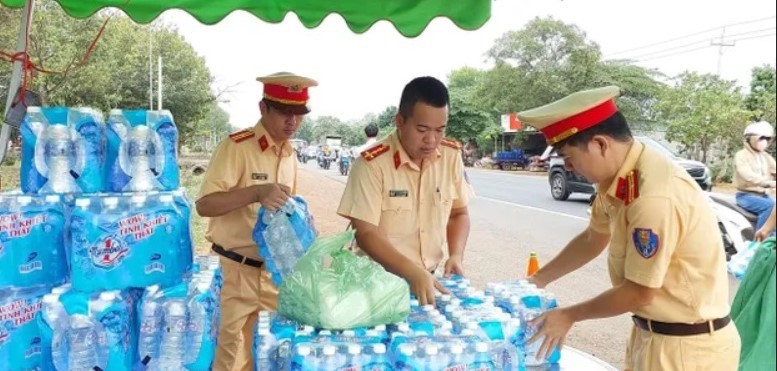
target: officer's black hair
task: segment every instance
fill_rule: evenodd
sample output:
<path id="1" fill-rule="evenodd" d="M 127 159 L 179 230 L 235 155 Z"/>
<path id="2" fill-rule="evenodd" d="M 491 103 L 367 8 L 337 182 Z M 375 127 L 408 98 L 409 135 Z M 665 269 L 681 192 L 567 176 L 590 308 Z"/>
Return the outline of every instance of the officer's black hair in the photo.
<path id="1" fill-rule="evenodd" d="M 365 134 L 368 138 L 374 138 L 378 136 L 379 130 L 378 126 L 372 123 L 366 126 L 364 130 Z"/>
<path id="2" fill-rule="evenodd" d="M 401 116 L 406 119 L 411 116 L 414 108 L 417 103 L 424 103 L 433 107 L 440 108 L 449 106 L 449 95 L 447 87 L 439 80 L 433 77 L 426 76 L 416 78 L 409 82 L 404 88 L 402 93 L 398 110 Z"/>
<path id="3" fill-rule="evenodd" d="M 625 118 L 622 113 L 616 112 L 615 114 L 604 121 L 590 128 L 572 136 L 555 144 L 554 147 L 558 149 L 568 146 L 584 147 L 597 135 L 601 135 L 608 136 L 619 142 L 628 142 L 634 138 Z"/>

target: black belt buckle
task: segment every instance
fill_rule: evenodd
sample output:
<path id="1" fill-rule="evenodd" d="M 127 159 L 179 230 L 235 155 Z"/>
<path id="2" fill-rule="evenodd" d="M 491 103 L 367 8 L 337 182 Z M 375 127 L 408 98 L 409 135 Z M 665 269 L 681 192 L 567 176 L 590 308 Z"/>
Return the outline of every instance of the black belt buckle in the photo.
<path id="1" fill-rule="evenodd" d="M 236 262 L 242 265 L 246 265 L 251 266 L 256 268 L 260 268 L 263 266 L 263 262 L 259 261 L 225 249 L 222 246 L 215 244 L 212 245 L 212 250 L 219 255 L 226 258 Z"/>

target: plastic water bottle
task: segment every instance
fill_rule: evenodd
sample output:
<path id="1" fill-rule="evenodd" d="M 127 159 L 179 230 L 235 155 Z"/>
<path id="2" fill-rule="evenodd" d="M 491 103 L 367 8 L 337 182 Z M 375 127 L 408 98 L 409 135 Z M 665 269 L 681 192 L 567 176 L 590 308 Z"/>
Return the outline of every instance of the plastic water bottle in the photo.
<path id="1" fill-rule="evenodd" d="M 55 124 L 49 126 L 46 131 L 47 139 L 45 145 L 44 154 L 48 169 L 48 182 L 41 188 L 40 193 L 73 193 L 81 191 L 71 173 L 76 150 L 70 135 L 70 130 L 66 125 Z"/>
<path id="2" fill-rule="evenodd" d="M 493 363 L 490 353 L 488 344 L 484 342 L 480 342 L 475 344 L 474 348 L 475 352 L 474 359 L 471 365 L 470 364 L 470 369 L 479 370 L 493 370 L 497 369 Z"/>
<path id="3" fill-rule="evenodd" d="M 196 286 L 194 296 L 189 303 L 189 335 L 191 340 L 185 358 L 185 363 L 188 364 L 193 362 L 198 358 L 204 337 L 209 333 L 210 328 L 204 327 L 210 325 L 210 320 L 202 303 L 198 299 L 198 297 L 209 290 L 210 284 L 206 281 L 199 281 Z"/>
<path id="4" fill-rule="evenodd" d="M 44 321 L 51 331 L 51 347 L 52 363 L 57 370 L 66 370 L 68 357 L 66 344 L 67 340 L 66 335 L 67 335 L 66 328 L 68 324 L 68 316 L 64 307 L 59 300 L 59 294 L 45 294 L 42 300 L 43 309 L 42 314 Z"/>
<path id="5" fill-rule="evenodd" d="M 158 365 L 159 370 L 179 370 L 183 369 L 183 363 L 184 355 L 187 351 L 186 347 L 187 323 L 187 310 L 185 302 L 182 298 L 170 298 L 163 304 L 164 320 L 164 331 L 161 337 L 160 350 L 160 357 Z"/>
<path id="6" fill-rule="evenodd" d="M 274 369 L 274 359 L 272 358 L 272 354 L 276 346 L 276 340 L 268 328 L 260 328 L 256 331 L 255 344 L 256 344 L 255 351 L 255 358 L 256 356 L 255 365 L 257 371 L 270 371 Z"/>
<path id="7" fill-rule="evenodd" d="M 345 367 L 349 369 L 357 370 L 362 368 L 364 361 L 362 353 L 362 346 L 358 344 L 348 344 L 347 349 L 347 359 L 341 367 Z"/>
<path id="8" fill-rule="evenodd" d="M 68 335 L 68 346 L 69 350 L 68 357 L 68 370 L 91 370 L 96 367 L 105 368 L 104 365 L 100 365 L 98 361 L 97 346 L 97 336 L 94 324 L 87 316 L 79 314 L 74 314 L 71 318 L 70 327 Z"/>
<path id="9" fill-rule="evenodd" d="M 291 371 L 296 371 L 317 370 L 316 358 L 311 347 L 308 345 L 303 344 L 296 347 L 295 353 L 292 358 L 291 367 Z M 257 367 L 257 370 L 261 370 L 261 368 Z"/>
<path id="10" fill-rule="evenodd" d="M 468 370 L 469 366 L 464 353 L 464 346 L 461 344 L 455 343 L 450 346 L 449 351 L 450 355 L 446 366 L 445 364 L 445 369 L 454 370 Z"/>
<path id="11" fill-rule="evenodd" d="M 162 318 L 163 314 L 161 306 L 160 299 L 158 295 L 159 287 L 155 285 L 147 288 L 146 287 L 140 310 L 140 319 L 138 339 L 138 351 L 141 362 L 150 367 L 158 363 L 159 353 L 160 329 L 163 328 Z"/>
<path id="12" fill-rule="evenodd" d="M 131 179 L 125 188 L 125 191 L 138 192 L 157 190 L 161 189 L 161 186 L 157 180 L 154 171 L 154 161 L 156 158 L 156 149 L 151 137 L 151 132 L 148 126 L 142 125 L 138 125 L 131 129 L 128 138 L 127 148 L 130 170 L 130 175 Z"/>
<path id="13" fill-rule="evenodd" d="M 324 371 L 335 371 L 341 368 L 345 364 L 345 360 L 343 356 L 337 351 L 337 347 L 331 344 L 327 344 L 322 347 L 322 356 L 319 370 Z"/>
<path id="14" fill-rule="evenodd" d="M 386 345 L 382 343 L 377 343 L 375 344 L 371 344 L 367 349 L 368 352 L 365 360 L 364 365 L 361 369 L 371 371 L 390 371 L 393 369 L 388 355 Z"/>

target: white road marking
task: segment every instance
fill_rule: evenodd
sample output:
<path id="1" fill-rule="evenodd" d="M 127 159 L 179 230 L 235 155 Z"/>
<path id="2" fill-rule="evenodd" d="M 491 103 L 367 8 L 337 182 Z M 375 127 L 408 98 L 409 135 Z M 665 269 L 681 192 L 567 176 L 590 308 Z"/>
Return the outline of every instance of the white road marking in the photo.
<path id="1" fill-rule="evenodd" d="M 549 210 L 526 205 L 505 201 L 487 197 L 477 196 L 476 195 L 476 199 L 480 199 L 488 201 L 505 205 L 517 207 L 529 210 L 543 212 L 554 215 L 566 217 L 587 222 L 589 221 L 589 219 L 570 214 Z"/>

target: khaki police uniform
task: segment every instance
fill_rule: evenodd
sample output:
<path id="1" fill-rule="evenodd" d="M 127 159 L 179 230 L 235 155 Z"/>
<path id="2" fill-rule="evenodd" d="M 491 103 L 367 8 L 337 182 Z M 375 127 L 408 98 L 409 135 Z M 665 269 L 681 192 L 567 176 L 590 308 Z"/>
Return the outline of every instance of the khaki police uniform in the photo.
<path id="1" fill-rule="evenodd" d="M 460 153 L 460 143 L 445 138 L 435 154 L 423 162 L 421 167 L 415 164 L 399 142 L 398 134 L 395 132 L 360 155 L 354 163 L 338 209 L 338 214 L 347 218 L 355 218 L 377 226 L 395 248 L 411 261 L 433 272 L 443 259 L 447 236 L 447 225 L 452 209 L 466 207 L 472 194 L 471 188 L 467 181 Z"/>
<path id="2" fill-rule="evenodd" d="M 636 311 L 625 362 L 627 370 L 643 371 L 674 370 L 737 370 L 741 342 L 736 327 L 730 322 L 728 283 L 724 252 L 714 213 L 697 183 L 682 169 L 665 156 L 635 140 L 613 184 L 600 184 L 592 209 L 590 229 L 611 236 L 608 257 L 608 268 L 612 284 L 616 287 L 626 280 L 658 290 L 651 304 Z M 592 126 L 610 117 L 606 112 L 613 109 L 617 89 L 606 88 L 577 93 L 583 95 L 521 115 L 523 120 L 542 128 L 546 127 L 543 117 L 552 117 L 550 123 L 561 122 L 568 127 L 555 128 L 544 134 L 550 143 L 554 144 L 575 134 L 590 124 L 589 117 L 596 122 Z M 690 327 L 703 329 L 704 333 L 689 335 Z M 594 116 L 586 116 L 593 109 Z"/>
<path id="3" fill-rule="evenodd" d="M 276 310 L 277 304 L 278 288 L 273 285 L 270 275 L 263 266 L 257 267 L 262 261 L 258 254 L 258 248 L 252 237 L 260 204 L 254 203 L 221 216 L 209 218 L 206 239 L 214 244 L 213 250 L 221 255 L 220 259 L 224 281 L 220 301 L 221 313 L 217 347 L 213 370 L 218 371 L 240 370 L 253 371 L 252 342 L 258 312 L 262 310 Z M 200 198 L 219 192 L 226 192 L 256 185 L 277 183 L 287 186 L 296 194 L 297 160 L 292 145 L 288 141 L 281 143 L 274 142 L 260 121 L 252 128 L 236 132 L 220 143 L 213 154 L 200 190 Z M 282 85 L 271 86 L 276 93 L 280 87 L 299 81 L 293 76 L 283 75 L 286 80 Z M 265 99 L 269 97 L 265 88 Z"/>

